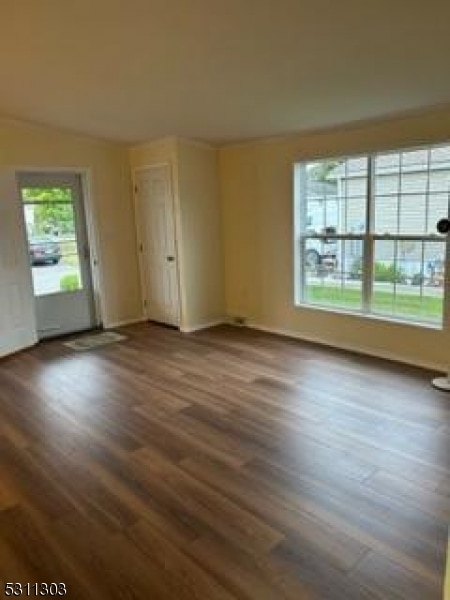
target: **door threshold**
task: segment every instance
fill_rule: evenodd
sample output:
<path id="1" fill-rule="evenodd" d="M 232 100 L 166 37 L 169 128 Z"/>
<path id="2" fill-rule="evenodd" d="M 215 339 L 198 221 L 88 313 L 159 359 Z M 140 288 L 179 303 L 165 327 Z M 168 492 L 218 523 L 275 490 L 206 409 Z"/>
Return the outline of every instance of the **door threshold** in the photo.
<path id="1" fill-rule="evenodd" d="M 92 332 L 96 332 L 105 331 L 104 326 L 95 326 L 88 328 L 70 332 L 50 334 L 38 339 L 39 344 L 43 342 L 57 340 L 63 340 L 68 339 L 75 336 L 79 336 L 81 334 L 86 334 Z"/>
<path id="2" fill-rule="evenodd" d="M 164 328 L 173 330 L 180 331 L 180 327 L 176 325 L 169 324 L 155 320 L 151 319 L 150 319 L 146 322 L 149 323 L 149 324 L 159 326 Z"/>

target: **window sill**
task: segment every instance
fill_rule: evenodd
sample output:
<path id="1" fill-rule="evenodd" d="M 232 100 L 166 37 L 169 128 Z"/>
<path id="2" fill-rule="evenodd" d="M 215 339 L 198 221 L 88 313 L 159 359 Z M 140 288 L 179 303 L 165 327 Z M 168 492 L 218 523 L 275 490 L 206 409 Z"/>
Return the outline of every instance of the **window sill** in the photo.
<path id="1" fill-rule="evenodd" d="M 310 303 L 296 302 L 294 305 L 295 309 L 310 310 L 329 313 L 338 316 L 344 316 L 355 317 L 371 321 L 376 321 L 395 325 L 406 326 L 416 328 L 427 329 L 435 331 L 442 331 L 444 327 L 443 323 L 424 322 L 398 318 L 374 313 L 370 313 L 348 310 L 341 307 L 328 307 L 317 304 Z"/>

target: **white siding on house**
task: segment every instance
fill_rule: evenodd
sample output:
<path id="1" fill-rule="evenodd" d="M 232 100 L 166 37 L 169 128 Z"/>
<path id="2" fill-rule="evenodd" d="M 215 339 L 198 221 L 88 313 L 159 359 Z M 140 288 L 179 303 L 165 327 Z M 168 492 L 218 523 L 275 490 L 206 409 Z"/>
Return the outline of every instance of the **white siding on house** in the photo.
<path id="1" fill-rule="evenodd" d="M 442 216 L 447 214 L 450 191 L 450 146 L 438 148 L 426 149 L 378 155 L 375 160 L 374 193 L 374 232 L 378 234 L 401 235 L 427 235 L 436 233 L 436 223 Z M 330 175 L 337 180 L 340 204 L 339 233 L 356 233 L 364 229 L 367 186 L 367 173 L 364 167 L 363 159 L 350 159 L 336 168 Z M 395 246 L 394 242 L 377 244 L 376 260 L 386 261 L 397 260 L 408 275 L 419 272 L 429 264 L 443 260 L 444 243 L 400 242 Z"/>
<path id="2" fill-rule="evenodd" d="M 339 233 L 360 233 L 365 229 L 366 211 L 367 181 L 367 175 L 358 173 L 358 177 L 340 180 L 338 187 L 339 191 L 340 206 Z"/>
<path id="3" fill-rule="evenodd" d="M 447 213 L 449 192 L 443 190 L 450 189 L 450 170 L 431 172 L 429 183 L 427 173 L 404 173 L 401 178 L 398 174 L 377 174 L 375 178 L 375 232 L 381 234 L 388 233 L 394 235 L 398 233 L 414 235 L 432 234 L 436 232 L 436 222 Z M 341 200 L 341 221 L 344 225 L 342 232 L 357 232 L 361 217 L 365 214 L 365 193 L 367 182 L 365 176 L 342 181 L 339 186 L 339 196 Z M 354 197 L 359 195 L 364 195 L 358 203 Z"/>

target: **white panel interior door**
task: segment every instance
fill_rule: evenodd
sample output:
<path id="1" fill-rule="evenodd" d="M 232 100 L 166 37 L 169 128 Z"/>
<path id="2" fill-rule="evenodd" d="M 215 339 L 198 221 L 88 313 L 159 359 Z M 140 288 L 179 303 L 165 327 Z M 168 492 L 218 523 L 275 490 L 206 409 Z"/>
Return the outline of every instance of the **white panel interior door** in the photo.
<path id="1" fill-rule="evenodd" d="M 136 208 L 137 229 L 140 258 L 144 306 L 146 318 L 170 325 L 179 326 L 180 317 L 179 300 L 179 287 L 175 233 L 175 225 L 174 208 L 170 182 L 170 165 L 160 165 L 136 171 L 135 178 Z"/>
<path id="2" fill-rule="evenodd" d="M 0 357 L 32 345 L 37 342 L 33 294 L 22 208 L 19 200 L 15 172 L 0 172 Z"/>

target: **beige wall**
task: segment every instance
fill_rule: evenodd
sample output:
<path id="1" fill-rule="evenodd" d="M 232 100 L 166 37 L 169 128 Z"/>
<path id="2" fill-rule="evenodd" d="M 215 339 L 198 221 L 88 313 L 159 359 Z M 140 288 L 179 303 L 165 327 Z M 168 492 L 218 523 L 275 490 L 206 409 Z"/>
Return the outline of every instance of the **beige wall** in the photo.
<path id="1" fill-rule="evenodd" d="M 178 140 L 178 177 L 181 223 L 184 297 L 186 303 L 184 329 L 190 329 L 216 322 L 224 317 L 223 265 L 218 178 L 217 150 L 209 146 L 184 140 Z"/>
<path id="2" fill-rule="evenodd" d="M 98 240 L 98 271 L 101 276 L 103 320 L 107 326 L 141 317 L 139 282 L 134 227 L 134 214 L 131 200 L 129 170 L 126 150 L 123 146 L 60 132 L 52 129 L 8 120 L 0 120 L 0 168 L 10 166 L 19 169 L 45 168 L 49 170 L 61 168 L 84 170 L 89 170 L 91 187 L 90 192 L 92 209 Z"/>
<path id="3" fill-rule="evenodd" d="M 307 135 L 226 146 L 219 151 L 219 164 L 223 219 L 226 312 L 230 316 L 243 316 L 256 325 L 285 332 L 333 345 L 362 350 L 369 353 L 393 357 L 403 361 L 432 366 L 445 369 L 450 359 L 450 329 L 448 322 L 444 331 L 440 331 L 349 315 L 345 316 L 308 308 L 294 308 L 293 303 L 293 256 L 292 165 L 295 160 L 398 147 L 450 140 L 450 112 L 437 112 L 432 114 Z"/>
<path id="4" fill-rule="evenodd" d="M 129 152 L 130 164 L 132 169 L 163 163 L 167 163 L 171 165 L 173 191 L 175 204 L 180 286 L 181 316 L 181 329 L 188 331 L 222 319 L 224 314 L 223 269 L 218 181 L 217 150 L 207 145 L 171 137 L 130 148 Z"/>
<path id="5" fill-rule="evenodd" d="M 129 161 L 132 169 L 142 167 L 164 163 L 168 163 L 175 166 L 177 162 L 177 139 L 174 137 L 165 137 L 155 141 L 134 146 L 129 149 Z"/>

